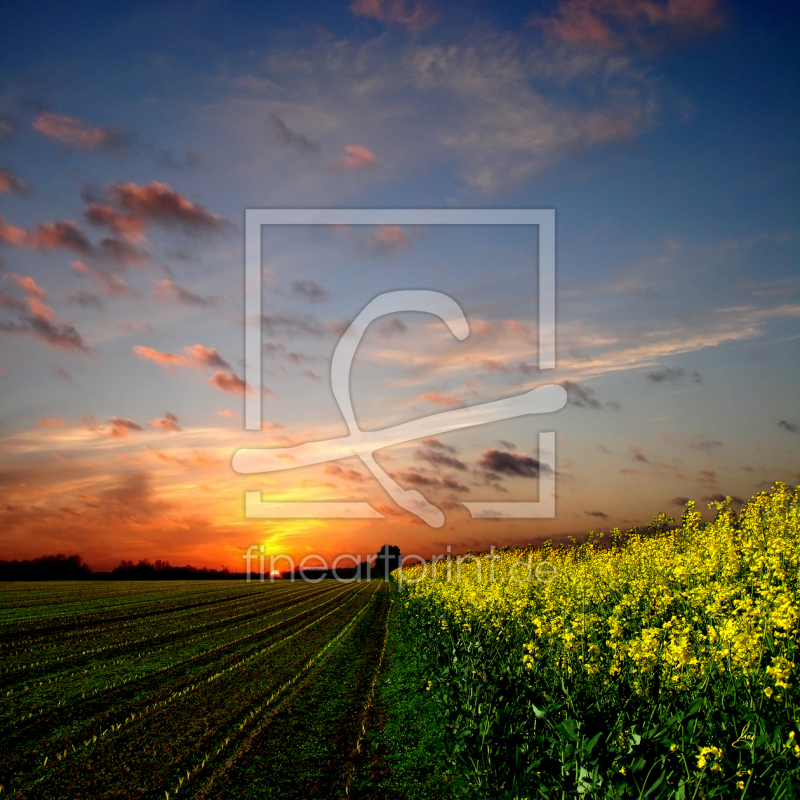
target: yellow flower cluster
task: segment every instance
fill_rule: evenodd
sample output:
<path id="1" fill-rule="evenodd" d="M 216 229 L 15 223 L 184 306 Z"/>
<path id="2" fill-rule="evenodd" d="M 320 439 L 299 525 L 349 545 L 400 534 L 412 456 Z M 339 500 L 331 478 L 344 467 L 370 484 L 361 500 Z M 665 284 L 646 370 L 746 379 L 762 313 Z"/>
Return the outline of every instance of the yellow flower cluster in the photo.
<path id="1" fill-rule="evenodd" d="M 607 684 L 624 672 L 637 694 L 649 693 L 657 676 L 660 693 L 692 690 L 712 672 L 742 675 L 761 693 L 776 700 L 792 684 L 794 668 L 793 654 L 800 618 L 797 578 L 800 567 L 800 491 L 778 482 L 771 492 L 757 493 L 736 516 L 728 500 L 717 504 L 716 520 L 703 525 L 693 502 L 688 503 L 679 527 L 671 528 L 672 519 L 659 514 L 646 531 L 612 531 L 608 546 L 601 535 L 590 534 L 582 545 L 498 550 L 454 559 L 406 567 L 394 574 L 405 606 L 421 604 L 438 624 L 438 635 L 467 638 L 479 630 L 517 651 L 524 671 L 533 671 L 540 660 L 571 674 L 593 675 Z"/>

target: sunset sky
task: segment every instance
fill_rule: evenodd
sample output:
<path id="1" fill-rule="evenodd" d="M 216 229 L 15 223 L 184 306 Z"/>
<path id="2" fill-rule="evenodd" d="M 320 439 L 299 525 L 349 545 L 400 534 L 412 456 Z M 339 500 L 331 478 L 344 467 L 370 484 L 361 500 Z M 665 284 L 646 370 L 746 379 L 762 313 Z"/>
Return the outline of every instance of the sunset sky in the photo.
<path id="1" fill-rule="evenodd" d="M 384 542 L 426 556 L 647 524 L 661 510 L 677 517 L 692 498 L 710 519 L 709 501 L 729 494 L 738 502 L 778 481 L 800 483 L 800 285 L 798 205 L 800 15 L 795 4 L 699 0 L 559 0 L 537 3 L 411 0 L 321 2 L 25 3 L 5 8 L 0 51 L 0 559 L 78 552 L 95 570 L 142 558 L 241 570 L 246 547 L 264 544 L 267 554 L 373 555 Z M 398 289 L 433 289 L 456 299 L 469 321 L 470 336 L 459 342 L 436 317 L 418 312 L 388 316 L 369 327 L 353 364 L 351 393 L 361 428 L 375 429 L 560 383 L 570 398 L 563 411 L 485 425 L 380 450 L 375 459 L 402 487 L 418 490 L 446 516 L 437 529 L 396 506 L 363 464 L 354 458 L 258 476 L 234 473 L 230 460 L 239 447 L 282 447 L 348 433 L 330 387 L 330 359 L 342 330 L 375 296 Z M 244 429 L 245 327 L 260 323 L 245 317 L 244 221 L 247 208 L 547 208 L 556 212 L 557 367 L 538 369 L 536 228 L 460 226 L 278 226 L 263 235 L 263 430 Z M 358 500 L 370 502 L 384 520 L 246 520 L 243 493 L 256 490 L 267 500 Z M 472 520 L 463 501 L 537 500 L 539 471 L 556 472 L 557 517 L 544 520 Z M 538 431 L 556 431 L 556 464 L 539 466 Z"/>

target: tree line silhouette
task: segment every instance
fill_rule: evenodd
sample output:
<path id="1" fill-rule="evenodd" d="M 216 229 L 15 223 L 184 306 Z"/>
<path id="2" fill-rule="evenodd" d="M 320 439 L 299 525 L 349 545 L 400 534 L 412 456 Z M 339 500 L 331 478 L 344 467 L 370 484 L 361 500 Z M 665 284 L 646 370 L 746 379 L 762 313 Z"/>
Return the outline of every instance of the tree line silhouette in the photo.
<path id="1" fill-rule="evenodd" d="M 96 580 L 233 580 L 246 578 L 246 572 L 233 572 L 225 567 L 220 569 L 200 568 L 190 566 L 173 566 L 169 562 L 158 559 L 152 563 L 146 558 L 137 562 L 123 560 L 111 571 L 95 572 L 85 563 L 80 555 L 65 555 L 60 553 L 26 560 L 0 560 L 0 581 Z M 335 578 L 344 580 L 357 579 L 385 578 L 401 564 L 400 548 L 390 545 L 385 545 L 380 548 L 373 560 L 362 560 L 357 566 L 325 570 L 321 569 L 297 569 L 281 573 L 282 578 L 320 579 Z"/>

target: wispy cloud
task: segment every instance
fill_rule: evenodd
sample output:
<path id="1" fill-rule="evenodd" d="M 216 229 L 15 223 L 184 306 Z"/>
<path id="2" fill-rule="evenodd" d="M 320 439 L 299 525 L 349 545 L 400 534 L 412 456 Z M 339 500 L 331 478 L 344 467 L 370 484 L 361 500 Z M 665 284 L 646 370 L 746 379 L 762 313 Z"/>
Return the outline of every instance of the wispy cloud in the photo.
<path id="1" fill-rule="evenodd" d="M 25 188 L 25 184 L 23 180 L 16 175 L 4 169 L 0 169 L 0 194 L 11 192 L 22 193 Z"/>
<path id="2" fill-rule="evenodd" d="M 25 298 L 21 299 L 0 289 L 0 308 L 4 308 L 14 315 L 16 321 L 0 321 L 0 331 L 32 335 L 49 345 L 59 349 L 88 353 L 90 352 L 76 328 L 70 323 L 56 321 L 55 310 L 46 303 L 47 293 L 30 277 L 7 273 L 5 277 L 18 285 L 25 292 Z"/>
<path id="3" fill-rule="evenodd" d="M 278 141 L 302 153 L 310 153 L 315 152 L 319 149 L 319 145 L 309 139 L 303 134 L 289 126 L 276 112 L 273 111 L 268 114 L 268 121 L 273 130 Z"/>
<path id="4" fill-rule="evenodd" d="M 33 124 L 34 130 L 46 136 L 73 148 L 91 151 L 112 150 L 119 150 L 129 148 L 131 144 L 130 137 L 125 134 L 116 126 L 98 127 L 75 117 L 48 112 L 44 112 L 37 117 Z"/>
<path id="5" fill-rule="evenodd" d="M 431 0 L 353 0 L 350 6 L 352 13 L 356 16 L 372 18 L 384 23 L 396 25 L 404 27 L 413 33 L 417 33 L 430 27 L 436 22 L 440 15 L 438 8 Z"/>

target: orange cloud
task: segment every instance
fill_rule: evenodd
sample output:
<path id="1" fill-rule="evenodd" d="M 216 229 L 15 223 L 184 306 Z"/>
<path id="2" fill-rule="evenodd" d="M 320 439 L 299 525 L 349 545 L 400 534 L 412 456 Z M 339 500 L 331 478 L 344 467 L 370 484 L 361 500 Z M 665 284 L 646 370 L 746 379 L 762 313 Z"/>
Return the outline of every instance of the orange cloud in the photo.
<path id="1" fill-rule="evenodd" d="M 100 128 L 77 118 L 45 111 L 33 122 L 33 128 L 38 132 L 74 148 L 94 151 L 122 147 L 128 144 L 127 138 L 114 126 Z"/>
<path id="2" fill-rule="evenodd" d="M 60 427 L 66 424 L 63 419 L 57 418 L 42 418 L 37 421 L 36 425 L 40 427 Z"/>
<path id="3" fill-rule="evenodd" d="M 427 0 L 355 0 L 350 4 L 350 9 L 354 15 L 372 18 L 385 23 L 401 25 L 413 33 L 426 29 L 435 23 L 439 16 L 439 12 L 435 5 Z"/>
<path id="4" fill-rule="evenodd" d="M 225 418 L 234 419 L 238 419 L 240 415 L 236 413 L 236 412 L 229 408 L 225 408 L 216 410 L 216 414 L 221 417 Z"/>
<path id="5" fill-rule="evenodd" d="M 142 427 L 135 422 L 126 418 L 112 417 L 109 421 L 111 428 L 107 434 L 113 438 L 127 438 L 130 431 L 139 431 L 143 430 Z"/>
<path id="6" fill-rule="evenodd" d="M 177 366 L 187 366 L 189 363 L 185 356 L 161 351 L 146 346 L 136 345 L 131 349 L 133 353 L 143 358 L 151 360 L 168 369 L 173 369 Z"/>
<path id="7" fill-rule="evenodd" d="M 174 414 L 170 412 L 166 412 L 164 417 L 153 420 L 149 423 L 150 426 L 165 431 L 179 432 L 181 429 L 178 423 L 178 417 Z"/>
<path id="8" fill-rule="evenodd" d="M 360 170 L 374 166 L 377 162 L 375 155 L 367 148 L 361 145 L 344 145 L 345 155 L 338 158 L 332 162 L 332 166 L 343 169 Z"/>
<path id="9" fill-rule="evenodd" d="M 420 395 L 421 399 L 429 403 L 451 407 L 463 405 L 459 399 L 452 395 L 446 395 L 433 391 Z"/>

